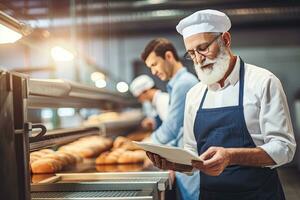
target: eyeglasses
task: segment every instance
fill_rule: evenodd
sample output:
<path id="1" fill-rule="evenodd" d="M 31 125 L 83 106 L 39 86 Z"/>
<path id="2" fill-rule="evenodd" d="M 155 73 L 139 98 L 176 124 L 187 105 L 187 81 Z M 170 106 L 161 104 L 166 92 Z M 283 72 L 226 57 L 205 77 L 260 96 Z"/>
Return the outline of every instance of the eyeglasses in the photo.
<path id="1" fill-rule="evenodd" d="M 197 46 L 195 50 L 189 50 L 184 54 L 184 58 L 188 60 L 193 60 L 196 56 L 196 51 L 198 54 L 205 55 L 209 52 L 209 48 L 211 44 L 219 38 L 222 34 L 222 33 L 220 34 L 213 39 L 212 41 L 207 44 L 201 44 Z"/>

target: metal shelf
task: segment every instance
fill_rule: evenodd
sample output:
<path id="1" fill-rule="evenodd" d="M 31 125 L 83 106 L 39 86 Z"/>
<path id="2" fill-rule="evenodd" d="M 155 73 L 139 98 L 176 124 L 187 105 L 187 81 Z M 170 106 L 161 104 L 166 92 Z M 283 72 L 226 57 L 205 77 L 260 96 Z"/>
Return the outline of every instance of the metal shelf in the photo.
<path id="1" fill-rule="evenodd" d="M 58 199 L 65 199 L 60 195 L 77 195 L 87 199 L 91 197 L 91 195 L 96 195 L 95 198 L 100 198 L 101 194 L 109 191 L 111 196 L 106 197 L 109 199 L 114 199 L 116 193 L 123 191 L 124 195 L 119 196 L 120 199 L 149 199 L 158 200 L 160 195 L 164 196 L 165 191 L 169 188 L 171 190 L 171 182 L 169 178 L 169 172 L 165 171 L 158 172 L 129 172 L 117 173 L 119 172 L 111 173 L 67 173 L 57 174 L 53 177 L 44 180 L 38 184 L 31 184 L 31 193 L 33 196 L 37 195 L 37 199 L 42 196 L 42 193 L 46 193 L 45 195 L 51 199 L 50 195 L 54 195 Z M 75 192 L 71 194 L 70 191 Z"/>
<path id="2" fill-rule="evenodd" d="M 135 98 L 129 95 L 108 91 L 103 89 L 99 89 L 91 86 L 88 86 L 70 81 L 59 79 L 28 79 L 28 108 L 43 108 L 47 107 L 58 108 L 63 107 L 86 108 L 95 108 L 110 109 L 122 107 L 137 107 L 140 105 Z"/>
<path id="3" fill-rule="evenodd" d="M 100 133 L 99 129 L 95 127 L 84 127 L 80 128 L 73 128 L 57 130 L 47 132 L 43 137 L 36 141 L 34 141 L 30 142 L 30 151 L 33 151 L 44 148 L 47 148 L 68 143 L 72 142 L 81 137 L 91 135 L 99 135 Z"/>

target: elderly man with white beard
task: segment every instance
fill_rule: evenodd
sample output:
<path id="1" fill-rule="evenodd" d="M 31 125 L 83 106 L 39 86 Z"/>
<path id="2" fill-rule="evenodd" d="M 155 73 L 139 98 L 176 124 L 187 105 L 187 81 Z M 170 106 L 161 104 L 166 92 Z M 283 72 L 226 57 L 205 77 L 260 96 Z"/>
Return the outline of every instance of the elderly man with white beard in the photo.
<path id="1" fill-rule="evenodd" d="M 231 36 L 229 32 L 231 25 L 230 20 L 226 14 L 216 10 L 201 10 L 181 20 L 177 26 L 177 30 L 183 37 L 186 50 L 185 58 L 193 60 L 198 77 L 201 81 L 188 92 L 186 99 L 184 125 L 184 148 L 197 155 L 203 161 L 192 161 L 192 166 L 182 165 L 170 162 L 158 155 L 147 152 L 148 156 L 158 168 L 184 171 L 199 170 L 201 182 L 200 199 L 205 200 L 281 200 L 285 198 L 276 168 L 293 160 L 296 145 L 286 97 L 280 81 L 274 74 L 265 69 L 246 63 L 231 51 Z"/>

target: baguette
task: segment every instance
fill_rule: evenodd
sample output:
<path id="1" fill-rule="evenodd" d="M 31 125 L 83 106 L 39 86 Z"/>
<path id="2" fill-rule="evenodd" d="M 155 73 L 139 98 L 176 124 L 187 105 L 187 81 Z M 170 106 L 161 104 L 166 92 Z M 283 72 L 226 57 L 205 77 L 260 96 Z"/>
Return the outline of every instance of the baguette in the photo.
<path id="1" fill-rule="evenodd" d="M 61 166 L 57 160 L 49 158 L 44 158 L 36 161 L 31 164 L 31 168 L 32 172 L 36 174 L 47 173 L 54 173 L 60 170 L 61 168 Z"/>
<path id="2" fill-rule="evenodd" d="M 145 158 L 145 152 L 141 151 L 142 150 L 138 150 L 136 151 L 127 151 L 121 155 L 118 159 L 118 163 L 122 164 L 131 163 L 137 163 L 144 162 Z"/>
<path id="3" fill-rule="evenodd" d="M 118 165 L 113 164 L 111 165 L 107 164 L 109 165 L 96 165 L 96 168 L 97 172 L 116 172 L 120 171 L 118 169 Z"/>
<path id="4" fill-rule="evenodd" d="M 121 164 L 117 165 L 118 167 L 118 171 L 121 172 L 128 172 L 137 171 L 141 171 L 143 169 L 143 165 L 139 164 Z"/>
<path id="5" fill-rule="evenodd" d="M 108 156 L 110 152 L 106 151 L 108 152 L 102 152 L 104 153 L 100 154 L 101 155 L 97 157 L 95 162 L 96 162 L 97 165 L 105 164 L 105 160 L 107 156 Z"/>
<path id="6" fill-rule="evenodd" d="M 119 148 L 125 143 L 129 141 L 131 141 L 127 138 L 122 136 L 118 136 L 114 141 L 113 145 L 113 149 L 115 149 Z"/>
<path id="7" fill-rule="evenodd" d="M 117 164 L 118 158 L 126 151 L 123 149 L 116 149 L 111 152 L 105 152 L 100 155 L 96 160 L 96 164 Z"/>
<path id="8" fill-rule="evenodd" d="M 137 145 L 130 141 L 128 141 L 124 143 L 123 144 L 120 148 L 127 150 L 133 151 L 137 150 L 141 150 L 141 148 Z"/>

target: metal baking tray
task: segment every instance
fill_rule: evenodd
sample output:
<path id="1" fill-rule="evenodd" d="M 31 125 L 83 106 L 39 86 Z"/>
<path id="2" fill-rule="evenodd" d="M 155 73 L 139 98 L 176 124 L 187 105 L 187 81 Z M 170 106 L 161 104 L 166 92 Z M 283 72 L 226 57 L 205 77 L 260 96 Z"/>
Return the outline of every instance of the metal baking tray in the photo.
<path id="1" fill-rule="evenodd" d="M 58 173 L 54 176 L 41 181 L 37 184 L 33 184 L 33 186 L 36 186 L 47 183 L 79 183 L 77 184 L 86 183 L 95 183 L 99 184 L 104 183 L 130 183 L 128 184 L 136 183 L 138 184 L 143 183 L 156 182 L 158 187 L 158 191 L 165 191 L 167 188 L 172 189 L 171 179 L 169 179 L 169 172 L 165 171 L 157 171 L 153 172 L 148 171 L 144 172 L 120 172 L 106 173 L 108 172 L 102 173 Z"/>
<path id="2" fill-rule="evenodd" d="M 146 200 L 151 199 L 155 200 L 163 196 L 164 192 L 172 187 L 169 177 L 169 172 L 127 172 L 123 173 L 61 173 L 42 181 L 37 184 L 31 184 L 31 191 L 32 199 L 36 200 L 45 199 L 98 199 L 108 199 L 112 200 L 119 199 L 126 199 L 130 200 L 133 199 L 137 200 L 144 199 Z"/>

